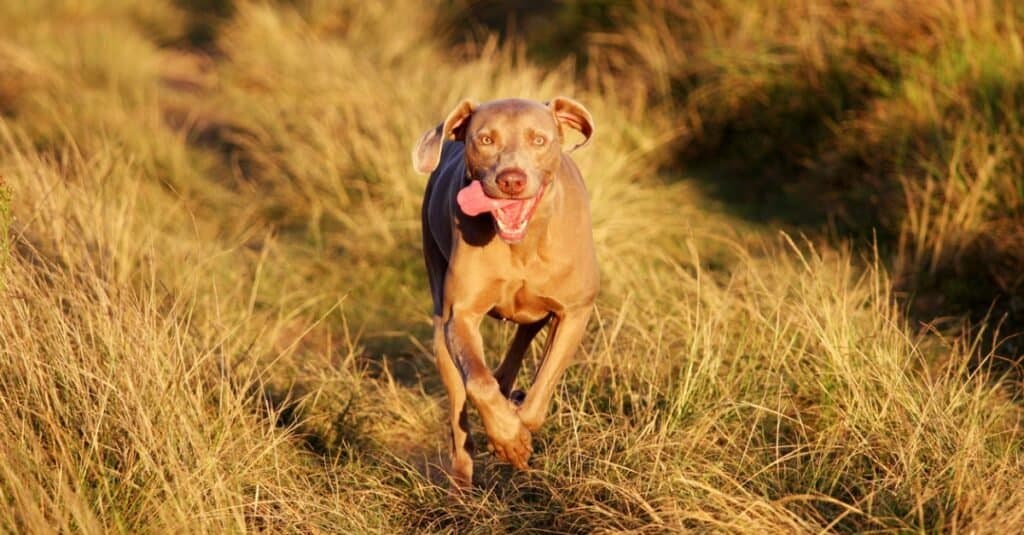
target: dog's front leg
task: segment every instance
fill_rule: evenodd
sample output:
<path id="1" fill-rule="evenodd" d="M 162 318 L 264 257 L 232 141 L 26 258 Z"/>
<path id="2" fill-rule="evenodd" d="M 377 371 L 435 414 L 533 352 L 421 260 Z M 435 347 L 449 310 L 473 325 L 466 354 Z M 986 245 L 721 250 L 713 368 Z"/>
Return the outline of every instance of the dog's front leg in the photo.
<path id="1" fill-rule="evenodd" d="M 555 318 L 549 337 L 554 337 L 546 344 L 548 348 L 542 360 L 533 382 L 519 410 L 519 416 L 524 425 L 531 431 L 536 431 L 544 421 L 555 387 L 574 356 L 585 332 L 586 326 L 593 309 L 588 306 L 567 311 L 562 318 Z"/>
<path id="2" fill-rule="evenodd" d="M 469 310 L 452 307 L 445 322 L 445 336 L 449 352 L 462 373 L 467 397 L 478 410 L 489 440 L 496 454 L 520 469 L 525 469 L 532 450 L 530 433 L 521 421 L 512 403 L 501 392 L 498 384 L 483 360 L 483 342 L 478 327 L 484 315 Z"/>

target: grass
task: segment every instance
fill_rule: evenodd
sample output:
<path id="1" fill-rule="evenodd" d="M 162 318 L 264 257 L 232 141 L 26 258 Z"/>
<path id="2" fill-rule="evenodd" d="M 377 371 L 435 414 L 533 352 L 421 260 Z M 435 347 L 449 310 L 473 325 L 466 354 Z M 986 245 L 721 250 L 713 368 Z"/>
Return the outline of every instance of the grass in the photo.
<path id="1" fill-rule="evenodd" d="M 1022 531 L 1024 508 L 1020 383 L 1012 372 L 1021 284 L 1020 65 L 1019 8 L 987 0 L 919 6 L 881 0 L 864 7 L 824 2 L 641 3 L 595 10 L 571 7 L 557 20 L 582 22 L 550 38 L 584 35 L 585 58 L 548 61 L 559 46 L 484 38 L 464 41 L 450 14 L 402 0 L 387 6 L 342 1 L 216 3 L 216 16 L 193 10 L 202 3 L 80 1 L 0 6 L 0 214 L 0 382 L 0 527 L 10 532 L 604 532 Z M 485 100 L 514 94 L 539 99 L 568 94 L 587 104 L 599 123 L 593 145 L 575 155 L 589 186 L 604 286 L 583 347 L 556 395 L 550 420 L 535 437 L 531 471 L 518 472 L 481 454 L 474 493 L 453 496 L 443 478 L 445 397 L 430 355 L 430 307 L 419 250 L 418 205 L 424 184 L 407 161 L 412 142 L 463 95 Z M 492 354 L 511 338 L 509 328 L 489 323 L 485 332 Z M 954 314 L 973 328 L 954 331 L 939 315 Z"/>
<path id="2" fill-rule="evenodd" d="M 626 29 L 592 36 L 591 83 L 628 96 L 640 108 L 654 103 L 674 111 L 685 133 L 675 142 L 673 166 L 688 169 L 709 194 L 728 203 L 737 216 L 808 231 L 856 237 L 867 243 L 877 237 L 901 290 L 915 296 L 918 319 L 965 314 L 981 322 L 996 298 L 994 313 L 1020 331 L 1024 322 L 1018 302 L 1024 290 L 1019 274 L 1024 188 L 1019 164 L 1023 131 L 1019 116 L 1024 58 L 1020 31 L 1022 11 L 1018 3 L 995 0 L 918 4 L 884 0 L 855 4 L 840 2 L 639 2 L 620 14 Z M 948 280 L 968 282 L 970 296 L 945 286 Z M 1012 342 L 999 350 L 1020 357 L 1020 344 Z"/>

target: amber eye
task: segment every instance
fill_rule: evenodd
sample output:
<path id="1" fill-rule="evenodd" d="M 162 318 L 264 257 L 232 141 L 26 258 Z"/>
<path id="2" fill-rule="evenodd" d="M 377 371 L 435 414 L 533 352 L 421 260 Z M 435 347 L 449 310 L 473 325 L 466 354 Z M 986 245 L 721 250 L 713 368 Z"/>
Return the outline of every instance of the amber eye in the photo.
<path id="1" fill-rule="evenodd" d="M 542 146 L 546 144 L 547 140 L 542 136 L 534 136 L 532 141 L 534 145 L 538 146 Z"/>
<path id="2" fill-rule="evenodd" d="M 489 145 L 493 144 L 493 139 L 488 135 L 481 135 L 478 139 L 479 143 L 483 145 Z"/>

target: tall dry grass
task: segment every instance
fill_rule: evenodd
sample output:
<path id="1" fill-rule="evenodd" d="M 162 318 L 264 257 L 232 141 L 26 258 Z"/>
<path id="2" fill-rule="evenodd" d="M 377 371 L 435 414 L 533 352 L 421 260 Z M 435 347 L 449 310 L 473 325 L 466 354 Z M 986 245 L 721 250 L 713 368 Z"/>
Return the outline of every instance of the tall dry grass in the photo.
<path id="1" fill-rule="evenodd" d="M 592 36 L 590 80 L 610 91 L 627 94 L 640 109 L 654 102 L 676 114 L 685 131 L 677 144 L 678 164 L 688 169 L 710 168 L 711 188 L 744 212 L 806 226 L 827 226 L 844 234 L 883 237 L 901 288 L 925 296 L 920 302 L 947 301 L 947 306 L 923 306 L 929 314 L 975 312 L 976 319 L 996 300 L 995 317 L 1005 316 L 1018 330 L 1024 319 L 1019 303 L 1024 289 L 1020 275 L 1024 188 L 1020 164 L 1024 132 L 1020 119 L 1024 64 L 1021 29 L 1024 16 L 1019 3 L 997 0 L 918 2 L 880 0 L 868 2 L 635 2 L 617 12 L 626 29 Z M 720 186 L 722 174 L 741 176 L 730 186 Z M 1019 343 L 1002 347 L 1010 355 L 1020 355 Z"/>
<path id="2" fill-rule="evenodd" d="M 0 521 L 7 531 L 385 532 L 642 531 L 806 532 L 876 530 L 1014 532 L 1024 527 L 1020 411 L 1007 381 L 976 366 L 981 338 L 945 338 L 908 326 L 877 251 L 780 235 L 771 223 L 742 221 L 692 179 L 678 177 L 677 141 L 692 135 L 690 114 L 653 90 L 633 99 L 619 70 L 588 81 L 569 64 L 542 69 L 514 46 L 490 41 L 451 49 L 435 29 L 434 10 L 405 0 L 386 6 L 322 0 L 287 5 L 240 1 L 217 35 L 214 56 L 165 46 L 185 40 L 188 17 L 171 3 L 66 3 L 0 7 L 5 32 L 0 49 L 0 170 L 10 189 L 9 247 L 0 277 L 0 437 Z M 429 306 L 418 248 L 418 201 L 424 181 L 409 170 L 408 147 L 462 95 L 484 100 L 509 95 L 541 98 L 571 93 L 598 117 L 598 138 L 576 157 L 587 178 L 605 286 L 590 331 L 554 402 L 551 420 L 536 437 L 532 470 L 520 473 L 481 455 L 476 493 L 451 495 L 438 466 L 444 456 L 444 395 L 429 354 Z M 511 336 L 508 327 L 487 326 L 489 349 L 496 351 Z M 756 8 L 770 29 L 772 10 Z"/>

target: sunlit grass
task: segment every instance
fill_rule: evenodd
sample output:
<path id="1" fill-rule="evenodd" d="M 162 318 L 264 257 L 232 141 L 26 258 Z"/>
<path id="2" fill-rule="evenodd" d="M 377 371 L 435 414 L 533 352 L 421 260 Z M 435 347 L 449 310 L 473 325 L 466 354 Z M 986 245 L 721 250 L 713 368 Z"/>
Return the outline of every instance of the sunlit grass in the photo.
<path id="1" fill-rule="evenodd" d="M 37 2 L 0 7 L 0 178 L 0 229 L 8 227 L 0 244 L 0 526 L 10 532 L 505 532 L 534 530 L 678 532 L 967 531 L 1012 533 L 1024 530 L 1019 386 L 991 372 L 987 324 L 977 335 L 946 338 L 911 323 L 893 291 L 894 278 L 941 272 L 999 230 L 1012 239 L 1022 199 L 1019 178 L 1019 44 L 1010 7 L 993 2 L 941 3 L 897 20 L 907 3 L 873 1 L 881 11 L 819 3 L 657 3 L 624 17 L 616 34 L 596 36 L 588 72 L 534 64 L 520 46 L 489 41 L 450 47 L 449 35 L 436 35 L 434 11 L 410 0 L 379 7 L 337 0 L 270 4 L 242 1 L 219 27 L 209 55 L 168 45 L 186 42 L 187 18 L 174 3 Z M 549 422 L 536 436 L 532 470 L 519 473 L 481 453 L 476 491 L 451 494 L 440 467 L 445 457 L 444 395 L 430 355 L 429 299 L 419 251 L 419 199 L 425 185 L 407 161 L 411 144 L 462 96 L 485 100 L 514 94 L 543 100 L 563 93 L 586 103 L 598 122 L 594 143 L 574 155 L 588 182 L 604 285 L 588 335 L 557 393 Z M 804 115 L 829 120 L 828 137 L 810 155 L 837 154 L 836 174 L 865 170 L 849 163 L 868 142 L 885 162 L 869 169 L 897 186 L 885 224 L 899 238 L 891 266 L 878 250 L 817 233 L 780 233 L 772 221 L 744 220 L 688 173 L 686 150 L 728 153 L 727 126 L 750 124 L 741 111 L 790 93 L 814 98 Z M 798 138 L 792 114 L 768 110 L 758 115 L 765 131 Z M 506 326 L 486 326 L 491 359 L 511 333 Z M 847 116 L 843 91 L 858 91 L 870 104 Z M 872 62 L 884 59 L 905 76 L 890 77 Z"/>

